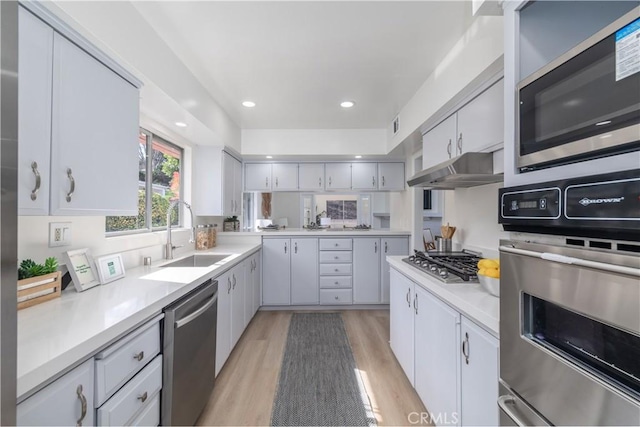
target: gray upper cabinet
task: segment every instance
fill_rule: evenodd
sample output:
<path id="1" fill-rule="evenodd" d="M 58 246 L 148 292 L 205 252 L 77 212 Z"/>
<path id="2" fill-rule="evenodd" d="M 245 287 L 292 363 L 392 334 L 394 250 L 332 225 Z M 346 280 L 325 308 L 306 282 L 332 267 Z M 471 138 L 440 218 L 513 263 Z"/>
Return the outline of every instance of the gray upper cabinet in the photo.
<path id="1" fill-rule="evenodd" d="M 357 190 L 375 190 L 378 188 L 377 177 L 377 163 L 352 163 L 352 189 Z"/>
<path id="2" fill-rule="evenodd" d="M 245 191 L 271 191 L 271 185 L 272 165 L 267 163 L 245 163 Z"/>
<path id="3" fill-rule="evenodd" d="M 241 211 L 242 185 L 242 163 L 227 152 L 223 152 L 222 163 L 222 168 L 223 172 L 222 177 L 223 216 L 229 216 L 240 215 Z"/>
<path id="4" fill-rule="evenodd" d="M 271 172 L 272 178 L 271 180 L 272 184 L 272 191 L 298 191 L 298 163 L 273 163 Z"/>
<path id="5" fill-rule="evenodd" d="M 326 163 L 325 168 L 326 184 L 325 186 L 326 190 L 351 190 L 352 184 L 351 163 Z"/>
<path id="6" fill-rule="evenodd" d="M 427 169 L 433 166 L 450 159 L 455 156 L 455 149 L 457 137 L 457 115 L 453 114 L 423 135 L 423 169 Z"/>
<path id="7" fill-rule="evenodd" d="M 378 163 L 378 189 L 386 191 L 402 191 L 405 187 L 405 178 L 404 163 Z"/>
<path id="8" fill-rule="evenodd" d="M 299 190 L 304 191 L 323 191 L 325 184 L 325 163 L 300 163 L 298 171 L 298 180 Z"/>
<path id="9" fill-rule="evenodd" d="M 19 109 L 19 214 L 86 215 L 136 215 L 138 211 L 138 169 L 139 93 L 138 88 L 25 9 L 20 6 L 19 61 L 21 72 L 18 97 Z"/>
<path id="10" fill-rule="evenodd" d="M 456 155 L 468 152 L 475 152 L 482 151 L 503 142 L 504 138 L 504 80 L 502 79 L 489 88 L 460 109 L 457 114 L 457 128 Z"/>

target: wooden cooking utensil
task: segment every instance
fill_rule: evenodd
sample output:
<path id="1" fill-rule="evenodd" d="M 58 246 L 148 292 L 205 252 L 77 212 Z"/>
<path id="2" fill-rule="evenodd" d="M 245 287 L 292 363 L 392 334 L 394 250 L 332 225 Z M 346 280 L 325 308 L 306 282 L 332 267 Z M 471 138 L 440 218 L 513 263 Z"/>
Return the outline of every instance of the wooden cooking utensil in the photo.
<path id="1" fill-rule="evenodd" d="M 441 233 L 443 238 L 446 239 L 451 239 L 454 234 L 456 230 L 456 227 L 453 227 L 449 225 L 449 223 L 448 222 L 446 226 L 441 226 Z"/>

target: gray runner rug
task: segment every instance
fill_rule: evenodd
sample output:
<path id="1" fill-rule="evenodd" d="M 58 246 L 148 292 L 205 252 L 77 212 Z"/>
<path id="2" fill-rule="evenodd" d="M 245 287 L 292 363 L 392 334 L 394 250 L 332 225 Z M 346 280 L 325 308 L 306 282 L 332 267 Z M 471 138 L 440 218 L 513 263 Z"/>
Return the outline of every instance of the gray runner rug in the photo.
<path id="1" fill-rule="evenodd" d="M 375 426 L 376 422 L 360 376 L 358 372 L 341 316 L 337 313 L 295 313 L 292 317 L 288 333 L 271 420 L 272 426 Z"/>

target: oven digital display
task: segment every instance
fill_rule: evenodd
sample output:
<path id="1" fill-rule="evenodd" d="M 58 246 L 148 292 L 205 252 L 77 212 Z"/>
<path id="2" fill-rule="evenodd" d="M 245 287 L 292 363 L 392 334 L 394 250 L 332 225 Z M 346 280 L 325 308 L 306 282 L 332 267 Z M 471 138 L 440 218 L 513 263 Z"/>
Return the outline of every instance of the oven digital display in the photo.
<path id="1" fill-rule="evenodd" d="M 519 191 L 504 193 L 502 196 L 502 211 L 501 213 L 503 218 L 529 218 L 552 219 L 560 217 L 560 190 L 557 188 L 547 188 L 549 189 Z"/>

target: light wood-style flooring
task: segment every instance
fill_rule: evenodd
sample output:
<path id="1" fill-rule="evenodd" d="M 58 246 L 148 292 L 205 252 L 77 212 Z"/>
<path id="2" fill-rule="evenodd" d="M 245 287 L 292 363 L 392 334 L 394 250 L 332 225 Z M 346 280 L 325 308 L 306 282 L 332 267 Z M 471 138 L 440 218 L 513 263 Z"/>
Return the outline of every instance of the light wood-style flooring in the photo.
<path id="1" fill-rule="evenodd" d="M 274 398 L 290 320 L 293 311 L 259 311 L 249 325 L 216 379 L 216 384 L 209 402 L 198 421 L 198 425 L 220 425 L 231 426 L 240 425 L 269 426 Z M 409 422 L 409 414 L 415 412 L 420 413 L 426 410 L 398 363 L 389 346 L 389 310 L 346 310 L 341 311 L 357 367 L 361 375 L 379 425 L 416 425 Z"/>

